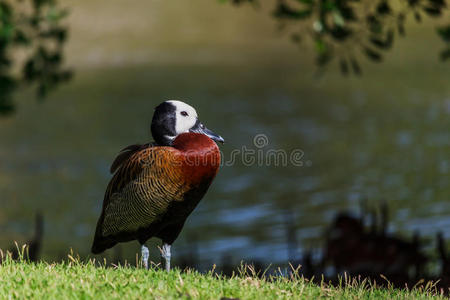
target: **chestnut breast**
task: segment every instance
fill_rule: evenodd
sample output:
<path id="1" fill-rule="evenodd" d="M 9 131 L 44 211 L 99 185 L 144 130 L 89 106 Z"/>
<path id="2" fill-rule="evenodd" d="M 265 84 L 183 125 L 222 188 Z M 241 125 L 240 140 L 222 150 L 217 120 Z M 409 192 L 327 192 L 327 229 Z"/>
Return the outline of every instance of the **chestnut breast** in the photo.
<path id="1" fill-rule="evenodd" d="M 181 164 L 183 174 L 187 182 L 194 186 L 210 181 L 215 177 L 219 169 L 221 158 L 219 149 L 215 142 L 203 134 L 195 133 L 182 133 L 174 140 L 173 145 L 174 148 L 180 151 L 179 161 L 175 163 Z"/>

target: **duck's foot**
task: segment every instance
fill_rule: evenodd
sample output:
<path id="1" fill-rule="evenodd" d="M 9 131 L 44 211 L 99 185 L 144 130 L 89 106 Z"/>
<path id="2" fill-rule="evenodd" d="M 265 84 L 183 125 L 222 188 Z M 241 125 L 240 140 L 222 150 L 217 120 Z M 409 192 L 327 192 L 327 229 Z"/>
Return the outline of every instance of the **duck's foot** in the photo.
<path id="1" fill-rule="evenodd" d="M 168 273 L 170 271 L 170 267 L 171 251 L 171 245 L 164 243 L 161 249 L 161 256 L 164 260 L 164 263 L 165 269 Z"/>

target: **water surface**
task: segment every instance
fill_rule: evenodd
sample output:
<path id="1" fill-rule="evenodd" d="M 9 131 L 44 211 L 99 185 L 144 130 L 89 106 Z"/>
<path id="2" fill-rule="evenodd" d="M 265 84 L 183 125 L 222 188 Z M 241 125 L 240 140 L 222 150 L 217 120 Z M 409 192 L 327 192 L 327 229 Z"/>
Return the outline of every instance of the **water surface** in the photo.
<path id="1" fill-rule="evenodd" d="M 221 148 L 226 161 L 233 149 L 258 149 L 253 144 L 254 135 L 265 134 L 270 143 L 261 150 L 278 149 L 289 151 L 302 149 L 304 166 L 248 166 L 238 159 L 232 166 L 224 166 L 204 199 L 188 220 L 182 233 L 174 246 L 174 259 L 187 254 L 195 243 L 202 260 L 205 264 L 219 263 L 223 256 L 229 255 L 236 261 L 253 258 L 273 262 L 281 262 L 287 260 L 286 231 L 287 212 L 293 214 L 300 250 L 321 246 L 323 231 L 339 210 L 358 211 L 359 203 L 364 198 L 373 206 L 385 200 L 388 204 L 392 221 L 390 229 L 408 236 L 416 229 L 430 237 L 440 230 L 450 237 L 449 173 L 450 169 L 450 87 L 447 80 L 450 76 L 449 68 L 438 64 L 432 71 L 426 66 L 409 65 L 406 69 L 392 65 L 386 79 L 386 68 L 367 67 L 367 75 L 361 79 L 347 79 L 332 71 L 318 80 L 296 65 L 220 66 L 182 65 L 102 68 L 80 71 L 71 83 L 61 88 L 42 104 L 37 104 L 28 92 L 21 94 L 17 115 L 0 121 L 0 189 L 2 193 L 0 200 L 0 247 L 6 247 L 15 239 L 22 241 L 31 234 L 33 216 L 39 210 L 45 217 L 44 259 L 58 259 L 71 248 L 82 255 L 88 255 L 105 188 L 110 177 L 108 169 L 117 152 L 128 144 L 150 141 L 149 126 L 154 107 L 164 99 L 184 99 L 195 107 L 204 123 L 227 140 Z M 122 245 L 124 255 L 132 261 L 139 246 L 136 241 Z M 414 73 L 418 67 L 423 73 Z M 112 250 L 105 255 L 114 256 Z"/>

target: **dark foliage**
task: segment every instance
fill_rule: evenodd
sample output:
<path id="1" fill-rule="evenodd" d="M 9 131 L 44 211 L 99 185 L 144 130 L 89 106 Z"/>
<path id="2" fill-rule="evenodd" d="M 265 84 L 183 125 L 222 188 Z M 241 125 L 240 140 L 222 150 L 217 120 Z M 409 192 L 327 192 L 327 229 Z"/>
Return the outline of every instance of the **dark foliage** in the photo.
<path id="1" fill-rule="evenodd" d="M 13 92 L 24 84 L 33 84 L 36 88 L 37 99 L 42 99 L 47 93 L 60 83 L 68 80 L 71 76 L 71 72 L 62 68 L 62 49 L 67 37 L 67 28 L 60 24 L 68 12 L 57 7 L 55 0 L 28 0 L 16 1 L 0 0 L 0 115 L 11 113 L 14 109 L 14 104 L 12 100 Z"/>
<path id="2" fill-rule="evenodd" d="M 448 26 L 443 26 L 439 28 L 438 29 L 438 33 L 442 39 L 446 44 L 446 48 L 445 49 L 441 51 L 440 56 L 443 61 L 450 59 L 450 24 L 446 25 Z"/>
<path id="3" fill-rule="evenodd" d="M 358 60 L 361 55 L 374 62 L 382 62 L 383 54 L 392 47 L 396 37 L 405 35 L 405 26 L 408 19 L 415 19 L 419 24 L 424 16 L 435 18 L 442 16 L 447 8 L 446 0 L 322 0 L 275 0 L 273 4 L 273 17 L 277 19 L 285 30 L 290 32 L 293 43 L 300 43 L 304 41 L 310 41 L 317 55 L 316 63 L 319 67 L 323 67 L 336 58 L 339 62 L 341 73 L 346 75 L 352 72 L 356 75 L 361 75 L 361 69 Z M 448 45 L 440 54 L 442 61 L 447 60 L 450 56 L 450 25 L 438 28 L 438 33 Z M 236 5 L 247 3 L 256 4 L 257 0 L 230 1 Z"/>

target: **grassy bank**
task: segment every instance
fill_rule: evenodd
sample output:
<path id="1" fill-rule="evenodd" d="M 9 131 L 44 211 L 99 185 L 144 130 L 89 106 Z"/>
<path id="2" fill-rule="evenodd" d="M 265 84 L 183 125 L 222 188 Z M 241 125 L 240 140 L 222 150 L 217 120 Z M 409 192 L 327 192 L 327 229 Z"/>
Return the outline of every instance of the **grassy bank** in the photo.
<path id="1" fill-rule="evenodd" d="M 169 273 L 154 269 L 146 270 L 130 266 L 106 267 L 92 261 L 83 263 L 74 259 L 70 262 L 49 264 L 44 262 L 38 263 L 17 262 L 7 259 L 0 266 L 0 299 L 34 298 L 39 299 L 141 299 L 219 299 L 223 297 L 245 299 L 316 299 L 321 298 L 344 299 L 443 299 L 431 286 L 427 289 L 415 289 L 411 291 L 379 288 L 370 284 L 366 281 L 343 280 L 340 287 L 313 284 L 302 278 L 294 275 L 289 278 L 277 276 L 264 280 L 252 275 L 250 271 L 231 278 L 225 278 L 211 272 L 204 274 L 192 271 L 182 272 L 178 270 L 174 270 Z"/>

